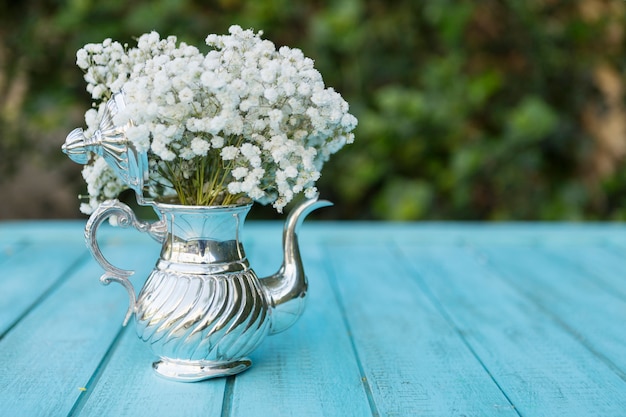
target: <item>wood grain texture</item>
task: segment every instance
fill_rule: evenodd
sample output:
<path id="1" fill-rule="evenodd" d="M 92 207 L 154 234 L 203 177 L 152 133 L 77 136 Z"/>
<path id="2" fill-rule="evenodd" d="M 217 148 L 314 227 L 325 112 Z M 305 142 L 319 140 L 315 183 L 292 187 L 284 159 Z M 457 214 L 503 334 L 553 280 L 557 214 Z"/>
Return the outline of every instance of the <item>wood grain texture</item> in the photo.
<path id="1" fill-rule="evenodd" d="M 350 336 L 344 324 L 339 307 L 333 295 L 324 254 L 317 245 L 309 244 L 306 238 L 309 227 L 301 232 L 301 247 L 305 269 L 309 280 L 309 292 L 306 310 L 297 323 L 285 331 L 269 337 L 252 356 L 254 363 L 253 368 L 235 379 L 230 407 L 230 416 L 292 416 L 296 417 L 319 416 L 365 416 L 371 414 L 361 376 L 351 345 Z M 281 262 L 280 234 L 275 232 L 255 238 L 249 252 L 252 266 L 258 265 L 257 272 L 261 277 L 276 272 Z"/>
<path id="2" fill-rule="evenodd" d="M 519 247 L 514 247 L 497 245 L 484 250 L 490 254 L 488 259 L 481 258 L 465 247 L 437 246 L 401 248 L 408 262 L 413 266 L 440 306 L 459 328 L 470 346 L 521 415 L 554 416 L 621 415 L 626 404 L 626 383 L 596 355 L 581 343 L 580 337 L 562 324 L 568 317 L 556 317 L 549 312 L 554 306 L 548 301 L 538 302 L 530 297 L 546 297 L 555 287 L 562 288 L 569 287 L 567 271 L 553 271 L 536 253 L 530 254 Z M 507 274 L 517 281 L 533 287 L 528 293 L 509 283 L 501 274 Z M 498 252 L 503 270 L 496 271 L 490 267 L 493 260 L 493 252 Z M 544 275 L 542 280 L 533 278 L 534 274 Z M 550 298 L 555 301 L 558 295 Z"/>
<path id="3" fill-rule="evenodd" d="M 488 415 L 497 411 L 499 415 L 517 415 L 512 405 L 500 390 L 460 336 L 460 331 L 437 307 L 415 280 L 414 274 L 401 263 L 392 249 L 393 243 L 377 240 L 340 246 L 327 253 L 334 275 L 334 280 L 360 361 L 373 393 L 376 409 L 381 416 L 408 416 Z"/>
<path id="4" fill-rule="evenodd" d="M 18 324 L 5 334 L 0 344 L 0 402 L 5 410 L 16 411 L 13 415 L 36 416 L 67 415 L 83 392 L 79 389 L 87 387 L 91 378 L 119 333 L 127 299 L 124 290 L 115 286 L 104 287 L 97 281 L 102 272 L 98 265 L 89 258 L 70 268 L 75 259 L 67 256 L 68 250 L 74 247 L 75 241 L 62 244 L 28 245 L 28 259 L 12 268 L 10 262 L 3 263 L 2 283 L 6 282 L 8 277 L 17 276 L 36 289 L 38 283 L 47 280 L 47 274 L 65 270 L 66 275 L 48 290 L 49 294 L 38 299 L 38 304 L 28 311 Z M 131 247 L 104 243 L 105 251 L 114 258 L 127 257 Z M 134 263 L 139 266 L 152 262 L 153 252 L 147 257 L 139 251 L 134 256 Z M 39 275 L 29 273 L 27 266 Z"/>
<path id="5" fill-rule="evenodd" d="M 51 245 L 47 243 L 39 243 L 23 245 L 9 252 L 5 252 L 5 259 L 0 260 L 3 272 L 0 282 L 0 327 L 0 337 L 37 303 L 47 296 L 55 287 L 61 284 L 76 266 L 79 261 L 87 259 L 87 252 L 83 243 L 76 242 L 64 245 Z M 46 256 L 40 256 L 43 252 Z"/>
<path id="6" fill-rule="evenodd" d="M 506 279 L 562 328 L 570 333 L 584 346 L 626 382 L 626 332 L 623 331 L 626 320 L 626 299 L 621 293 L 625 286 L 623 282 L 625 275 L 621 276 L 622 282 L 617 280 L 620 269 L 616 265 L 616 270 L 612 273 L 608 271 L 604 274 L 592 274 L 577 261 L 593 254 L 596 258 L 596 263 L 606 262 L 611 265 L 610 259 L 619 257 L 606 251 L 595 251 L 586 244 L 566 247 L 557 247 L 509 248 L 520 256 L 513 260 L 502 252 L 502 248 L 492 248 L 486 252 L 489 261 L 499 272 Z"/>
<path id="7" fill-rule="evenodd" d="M 35 416 L 377 416 L 622 416 L 626 407 L 626 227 L 619 224 L 561 224 L 369 223 L 305 222 L 299 236 L 310 287 L 307 309 L 292 329 L 268 338 L 251 356 L 253 367 L 236 377 L 186 384 L 163 380 L 151 370 L 151 351 L 136 336 L 132 321 L 127 329 L 120 328 L 127 304 L 126 292 L 118 285 L 103 286 L 97 281 L 102 271 L 87 252 L 83 240 L 84 221 L 0 222 L 0 414 Z M 139 288 L 157 258 L 159 245 L 138 232 L 103 226 L 99 237 L 106 257 L 120 267 L 137 270 L 132 282 Z M 252 265 L 260 277 L 274 273 L 280 264 L 281 224 L 274 222 L 248 222 L 243 237 Z"/>
<path id="8" fill-rule="evenodd" d="M 147 346 L 139 340 L 131 323 L 123 331 L 111 350 L 95 373 L 70 415 L 91 416 L 97 417 L 106 416 L 154 416 L 165 417 L 188 416 L 217 416 L 221 414 L 226 379 L 221 379 L 198 384 L 185 384 L 174 382 L 158 377 L 150 365 L 156 359 L 151 354 Z"/>

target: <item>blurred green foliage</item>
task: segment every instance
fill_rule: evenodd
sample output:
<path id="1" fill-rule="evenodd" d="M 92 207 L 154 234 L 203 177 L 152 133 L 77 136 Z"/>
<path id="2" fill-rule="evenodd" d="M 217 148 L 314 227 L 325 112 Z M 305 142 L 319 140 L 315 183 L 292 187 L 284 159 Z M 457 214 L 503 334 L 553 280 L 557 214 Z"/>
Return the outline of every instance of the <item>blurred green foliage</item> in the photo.
<path id="1" fill-rule="evenodd" d="M 75 51 L 86 43 L 99 42 L 108 37 L 132 44 L 135 37 L 152 30 L 201 46 L 208 33 L 225 33 L 232 23 L 264 31 L 264 37 L 279 45 L 297 47 L 314 60 L 326 83 L 343 94 L 359 121 L 355 143 L 345 148 L 328 163 L 319 184 L 323 196 L 336 202 L 334 208 L 326 210 L 327 217 L 347 219 L 595 220 L 626 218 L 626 114 L 624 98 L 626 3 L 622 0 L 423 0 L 254 0 L 162 0 L 150 1 L 40 0 L 9 2 L 0 3 L 0 178 L 9 181 L 22 154 L 48 167 L 64 165 L 67 181 L 74 182 L 77 194 L 83 185 L 78 170 L 58 151 L 68 131 L 83 124 L 82 115 L 90 105 L 80 70 L 75 65 Z"/>

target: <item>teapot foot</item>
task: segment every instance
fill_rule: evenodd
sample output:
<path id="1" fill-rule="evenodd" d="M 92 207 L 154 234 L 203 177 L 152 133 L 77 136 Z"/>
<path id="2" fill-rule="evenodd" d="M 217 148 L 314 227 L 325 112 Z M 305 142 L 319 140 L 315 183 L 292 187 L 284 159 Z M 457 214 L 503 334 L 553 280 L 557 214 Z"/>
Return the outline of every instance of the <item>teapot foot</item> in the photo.
<path id="1" fill-rule="evenodd" d="M 237 374 L 245 370 L 251 366 L 252 362 L 246 358 L 230 362 L 204 361 L 178 360 L 166 358 L 161 358 L 161 360 L 153 363 L 153 368 L 159 376 L 172 380 L 183 382 L 195 382 L 213 378 L 228 376 Z"/>

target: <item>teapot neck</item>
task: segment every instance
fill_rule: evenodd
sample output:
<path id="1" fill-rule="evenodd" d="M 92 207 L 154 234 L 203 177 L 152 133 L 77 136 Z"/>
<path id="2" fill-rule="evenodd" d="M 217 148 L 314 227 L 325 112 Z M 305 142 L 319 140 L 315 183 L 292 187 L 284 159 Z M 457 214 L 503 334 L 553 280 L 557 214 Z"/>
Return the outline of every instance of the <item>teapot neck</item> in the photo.
<path id="1" fill-rule="evenodd" d="M 216 206 L 195 206 L 175 205 L 155 203 L 155 207 L 158 211 L 161 218 L 167 224 L 167 234 L 164 240 L 159 265 L 163 267 L 174 268 L 188 273 L 229 272 L 247 270 L 249 266 L 241 241 L 241 230 L 251 205 Z"/>

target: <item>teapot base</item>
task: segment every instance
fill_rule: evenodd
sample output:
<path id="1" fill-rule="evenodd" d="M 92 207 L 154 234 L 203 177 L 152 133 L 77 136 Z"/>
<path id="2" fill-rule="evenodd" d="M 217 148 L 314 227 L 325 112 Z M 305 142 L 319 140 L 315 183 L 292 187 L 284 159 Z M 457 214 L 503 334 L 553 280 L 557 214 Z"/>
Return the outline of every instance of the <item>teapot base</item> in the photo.
<path id="1" fill-rule="evenodd" d="M 252 364 L 251 360 L 245 358 L 230 362 L 204 361 L 181 360 L 165 358 L 161 358 L 160 360 L 153 363 L 153 368 L 159 376 L 172 380 L 183 382 L 195 382 L 213 378 L 228 376 L 237 374 L 249 368 Z"/>

